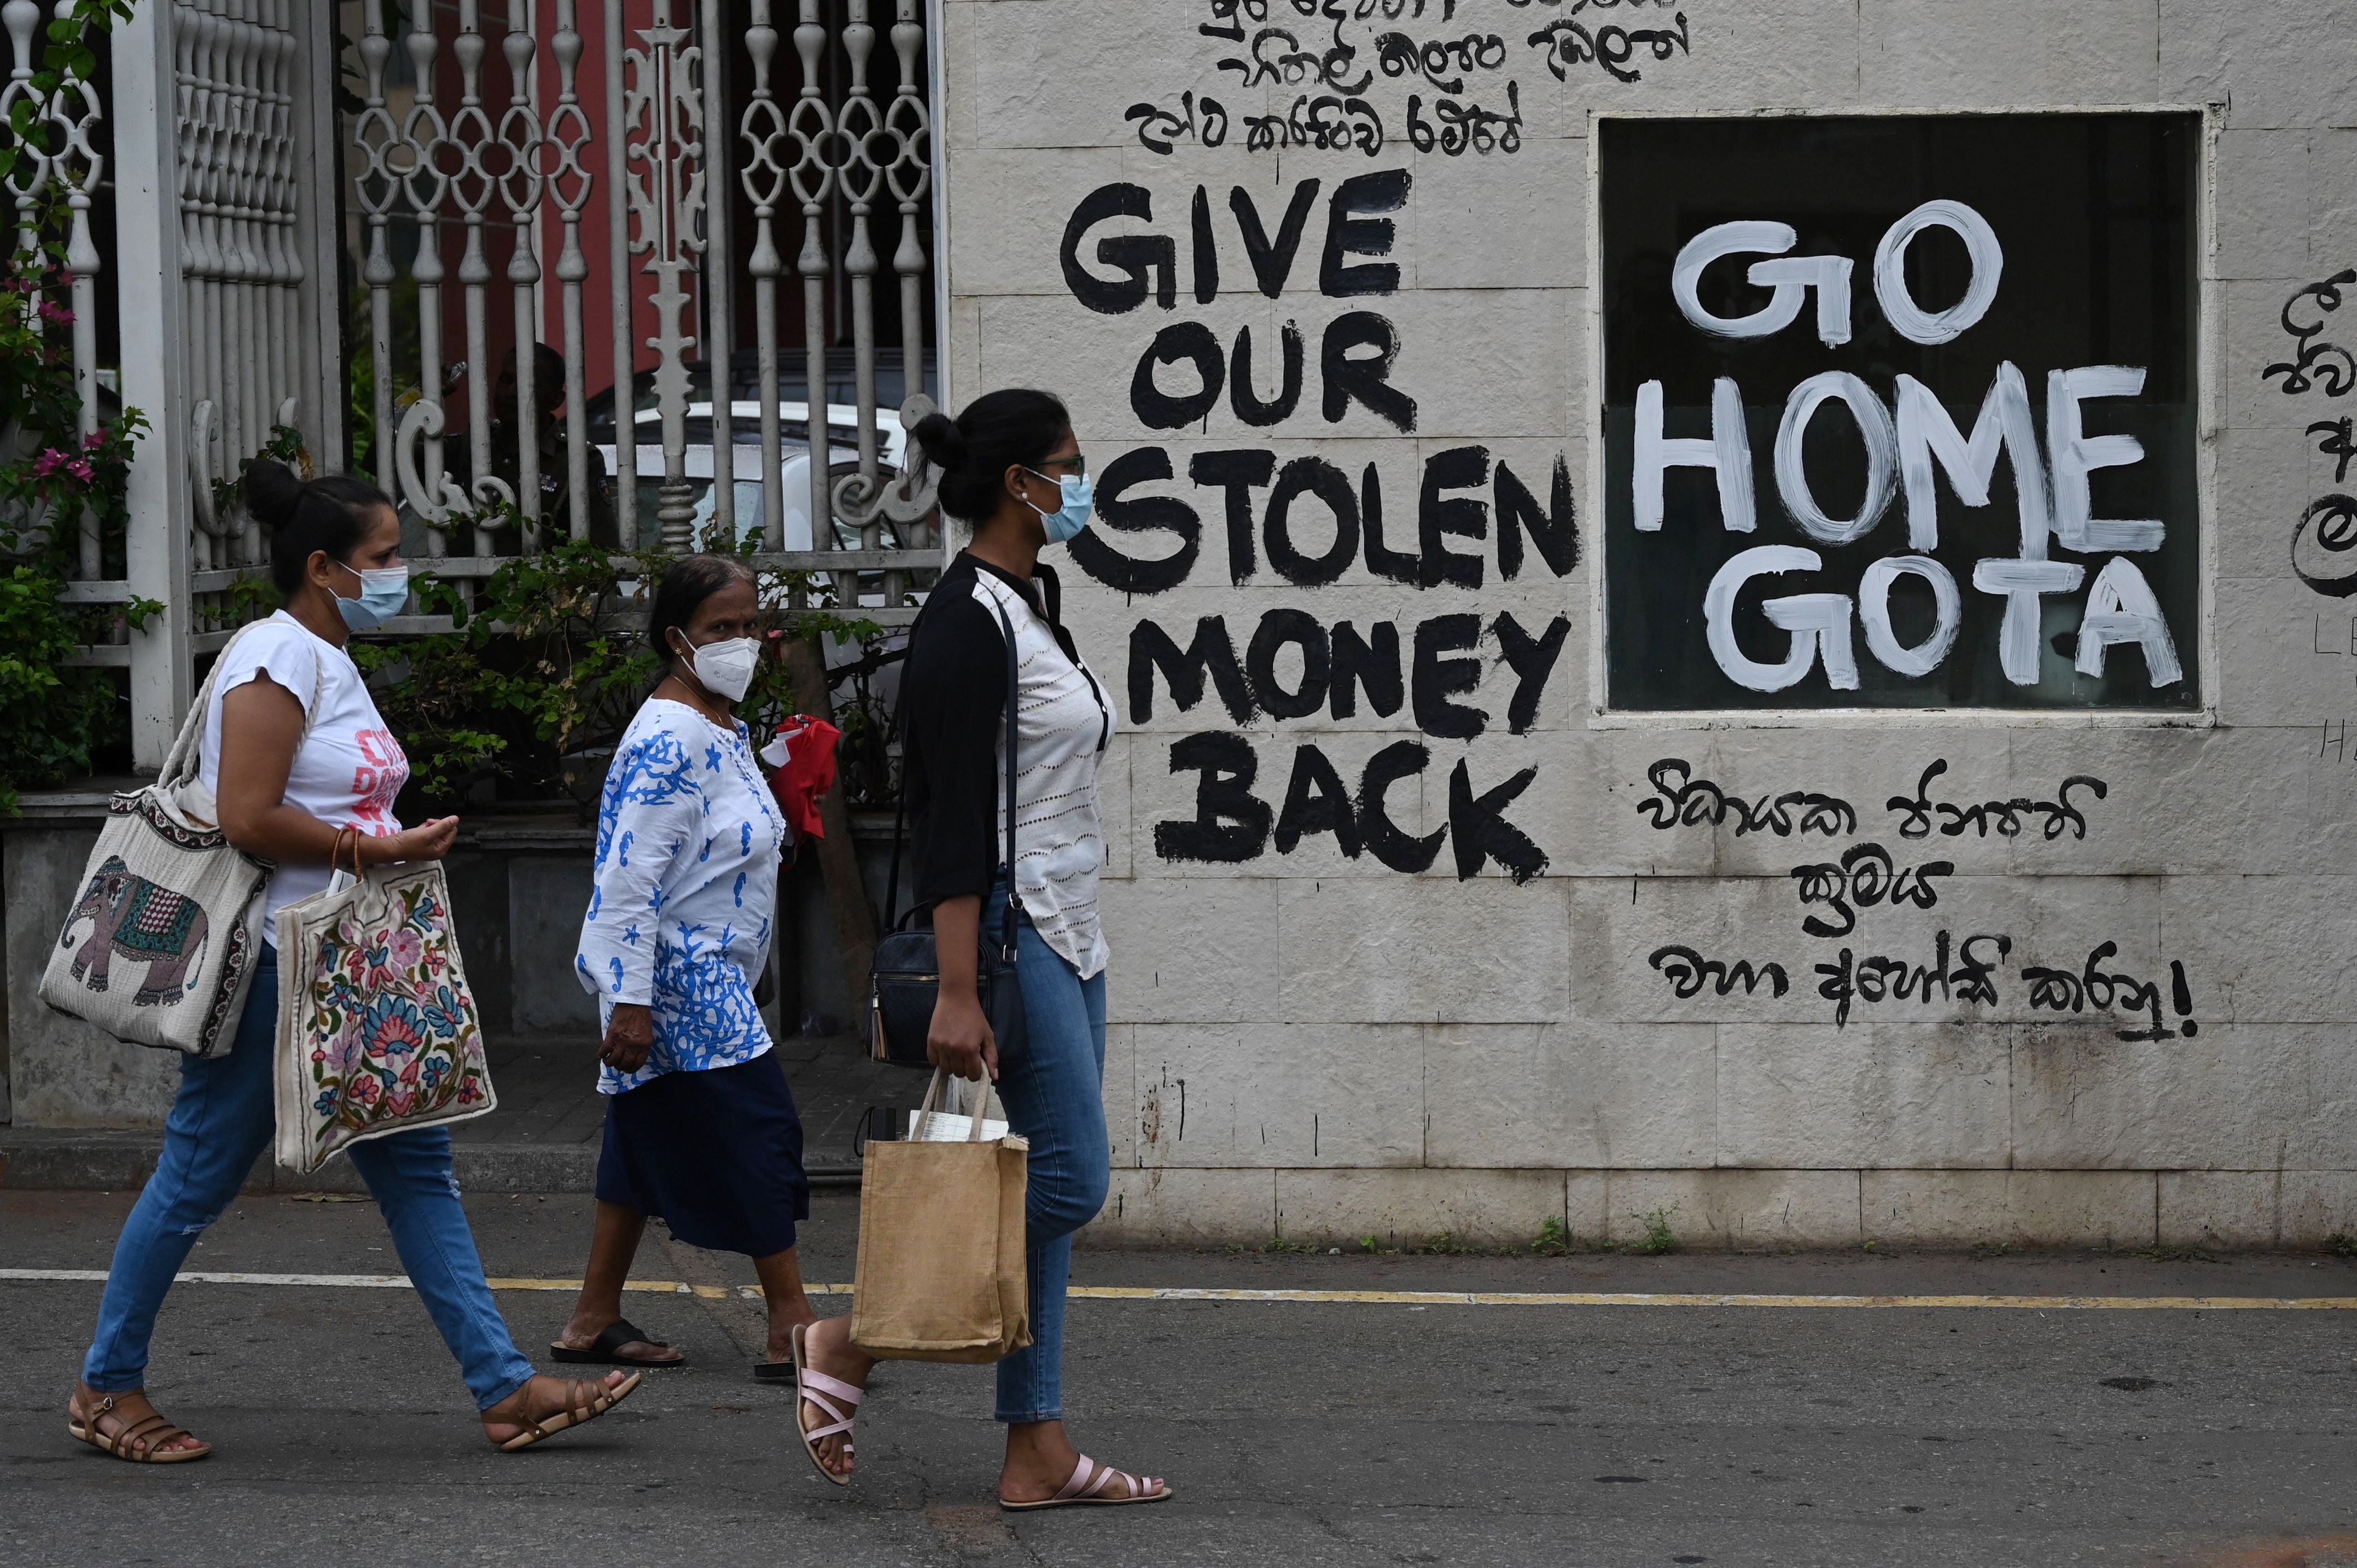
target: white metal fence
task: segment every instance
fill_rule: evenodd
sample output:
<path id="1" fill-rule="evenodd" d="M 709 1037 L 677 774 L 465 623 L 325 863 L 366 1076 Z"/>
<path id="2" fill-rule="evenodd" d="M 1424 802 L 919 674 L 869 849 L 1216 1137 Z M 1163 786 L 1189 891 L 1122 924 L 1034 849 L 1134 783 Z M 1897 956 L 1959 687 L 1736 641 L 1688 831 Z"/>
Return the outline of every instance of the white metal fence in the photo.
<path id="1" fill-rule="evenodd" d="M 417 521 L 431 568 L 462 584 L 551 539 L 598 537 L 603 509 L 619 546 L 679 551 L 761 530 L 757 560 L 813 574 L 839 605 L 887 624 L 906 618 L 906 591 L 942 562 L 931 484 L 896 464 L 926 399 L 936 302 L 926 243 L 933 199 L 933 113 L 923 0 L 797 0 L 789 35 L 772 0 L 637 0 L 598 7 L 594 52 L 571 0 L 555 0 L 544 38 L 541 1 L 419 0 L 160 0 L 142 5 L 113 38 L 111 83 L 70 84 L 37 107 L 62 149 L 21 162 L 5 190 L 24 245 L 42 203 L 62 192 L 72 211 L 66 268 L 84 432 L 114 403 L 149 417 L 131 470 L 129 544 L 115 576 L 86 522 L 68 597 L 88 604 L 160 603 L 164 610 L 81 659 L 130 669 L 135 760 L 154 767 L 192 693 L 192 664 L 253 611 L 237 586 L 267 559 L 265 531 L 228 499 L 228 483 L 257 452 L 297 445 L 320 471 L 343 467 L 352 413 L 347 342 L 368 352 L 368 467 Z M 614 371 L 608 435 L 595 440 L 585 295 L 603 247 Z M 46 16 L 39 0 L 0 0 L 10 59 L 0 112 L 27 94 Z M 542 343 L 563 358 L 561 401 L 537 384 Z M 897 376 L 879 368 L 879 318 L 899 329 Z M 113 283 L 113 353 L 101 343 L 101 289 Z M 740 269 L 751 297 L 750 343 L 737 331 Z M 366 322 L 347 337 L 347 267 Z M 94 241 L 93 213 L 112 220 L 112 254 Z M 464 390 L 464 429 L 452 430 L 449 404 Z M 632 322 L 645 306 L 657 328 L 642 338 Z M 802 283 L 799 322 L 782 285 Z M 512 353 L 511 388 L 493 362 Z"/>

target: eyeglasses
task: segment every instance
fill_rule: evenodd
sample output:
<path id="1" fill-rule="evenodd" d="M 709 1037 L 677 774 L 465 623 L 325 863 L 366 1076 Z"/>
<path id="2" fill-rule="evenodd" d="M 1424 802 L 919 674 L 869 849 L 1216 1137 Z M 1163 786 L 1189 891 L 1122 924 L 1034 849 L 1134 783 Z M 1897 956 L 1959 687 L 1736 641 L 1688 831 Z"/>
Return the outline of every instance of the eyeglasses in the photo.
<path id="1" fill-rule="evenodd" d="M 1067 458 L 1043 460 L 1040 468 L 1060 468 L 1068 470 L 1073 477 L 1085 477 L 1087 466 L 1084 455 L 1077 453 Z M 1039 477 L 1046 478 L 1050 477 L 1043 473 Z"/>

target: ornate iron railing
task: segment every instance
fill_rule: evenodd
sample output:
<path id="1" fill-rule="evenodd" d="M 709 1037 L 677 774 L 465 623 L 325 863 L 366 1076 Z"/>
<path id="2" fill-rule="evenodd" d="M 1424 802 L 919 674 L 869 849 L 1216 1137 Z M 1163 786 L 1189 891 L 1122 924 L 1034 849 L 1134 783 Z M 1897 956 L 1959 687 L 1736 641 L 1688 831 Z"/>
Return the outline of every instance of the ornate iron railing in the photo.
<path id="1" fill-rule="evenodd" d="M 532 0 L 507 0 L 504 26 L 488 29 L 480 0 L 366 6 L 358 52 L 364 103 L 351 123 L 354 202 L 362 229 L 380 480 L 424 523 L 425 553 L 446 580 L 479 576 L 551 537 L 592 538 L 606 480 L 619 543 L 676 552 L 759 528 L 761 562 L 825 575 L 839 604 L 883 622 L 905 618 L 909 582 L 941 564 L 931 485 L 889 460 L 893 421 L 903 430 L 932 406 L 926 395 L 932 123 L 920 0 L 892 0 L 890 100 L 879 105 L 871 80 L 879 41 L 867 0 L 801 0 L 787 61 L 770 0 L 749 0 L 749 25 L 733 26 L 725 0 L 649 0 L 601 9 L 602 113 L 592 116 L 581 78 L 587 49 L 573 0 L 557 0 L 550 38 L 535 37 Z M 534 353 L 513 351 L 512 376 L 494 375 L 490 306 L 503 280 L 513 336 L 528 342 L 544 318 L 564 369 L 562 516 L 544 514 L 541 400 Z M 614 381 L 610 442 L 594 440 L 586 386 L 591 269 L 581 232 L 596 205 L 607 220 L 606 277 Z M 901 407 L 879 405 L 874 218 L 880 201 L 896 212 Z M 780 235 L 799 210 L 802 343 L 790 343 L 780 308 Z M 394 229 L 414 223 L 414 343 L 396 332 Z M 741 259 L 754 295 L 748 381 L 741 389 L 735 276 Z M 452 231 L 463 235 L 455 271 L 466 342 L 455 361 L 444 340 Z M 849 337 L 853 401 L 843 419 L 830 398 L 830 348 Z M 757 466 L 759 515 L 738 517 L 738 448 Z M 465 461 L 454 465 L 447 398 L 463 386 Z M 752 219 L 749 251 L 730 231 L 738 192 Z M 726 89 L 741 59 L 750 93 L 733 113 Z M 642 506 L 641 459 L 660 454 L 651 499 Z M 408 61 L 406 94 L 392 79 L 396 48 Z M 788 380 L 799 357 L 801 431 Z M 781 97 L 781 63 L 797 78 L 791 104 Z M 834 459 L 838 438 L 856 446 L 856 465 Z M 640 305 L 652 308 L 653 332 L 639 336 Z M 511 431 L 495 463 L 496 419 Z M 656 439 L 636 438 L 650 413 Z"/>

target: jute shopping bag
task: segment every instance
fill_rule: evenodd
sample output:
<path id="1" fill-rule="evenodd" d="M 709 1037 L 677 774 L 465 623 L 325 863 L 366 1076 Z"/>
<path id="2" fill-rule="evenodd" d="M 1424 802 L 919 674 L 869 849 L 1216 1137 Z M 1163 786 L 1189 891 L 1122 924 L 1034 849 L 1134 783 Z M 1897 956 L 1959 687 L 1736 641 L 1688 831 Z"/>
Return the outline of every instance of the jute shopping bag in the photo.
<path id="1" fill-rule="evenodd" d="M 851 1339 L 863 1350 L 879 1359 L 966 1363 L 991 1363 L 1031 1344 L 1024 1243 L 1028 1141 L 1019 1136 L 984 1139 L 984 1090 L 977 1091 L 965 1142 L 872 1141 L 866 1146 Z M 949 1074 L 937 1069 L 920 1112 L 920 1127 L 948 1095 Z"/>

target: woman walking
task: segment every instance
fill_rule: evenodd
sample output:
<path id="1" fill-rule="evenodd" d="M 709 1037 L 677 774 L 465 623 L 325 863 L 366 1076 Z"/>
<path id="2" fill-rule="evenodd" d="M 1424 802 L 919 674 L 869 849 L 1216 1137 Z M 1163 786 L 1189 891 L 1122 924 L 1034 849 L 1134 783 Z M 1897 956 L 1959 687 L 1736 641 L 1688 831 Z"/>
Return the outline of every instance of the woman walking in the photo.
<path id="1" fill-rule="evenodd" d="M 968 1079 L 995 1079 L 1013 1132 L 1029 1140 L 1026 1249 L 1033 1345 L 998 1362 L 996 1418 L 1008 1426 L 998 1498 L 1008 1509 L 1157 1501 L 1172 1495 L 1162 1480 L 1116 1471 L 1079 1454 L 1063 1429 L 1060 1374 L 1071 1234 L 1098 1212 L 1110 1183 L 1110 1149 L 1102 1104 L 1107 950 L 1099 925 L 1096 884 L 1105 858 L 1095 776 L 1116 721 L 1111 700 L 1060 622 L 1057 577 L 1036 559 L 1044 544 L 1071 540 L 1090 521 L 1090 486 L 1064 404 L 1045 392 L 1007 389 L 981 397 L 953 422 L 936 413 L 914 432 L 938 468 L 943 510 L 974 525 L 971 543 L 943 573 L 914 629 L 900 693 L 905 717 L 905 772 L 920 906 L 931 905 L 941 972 L 928 1052 L 933 1063 Z M 850 1318 L 837 1316 L 795 1334 L 802 1443 L 823 1474 L 843 1484 L 854 1469 L 852 1425 L 873 1360 L 849 1340 Z M 1018 896 L 1017 966 L 1028 1037 L 1001 1054 L 978 997 L 977 958 L 984 913 L 1003 920 L 1009 876 Z M 1003 722 L 1016 725 L 1017 800 L 1000 801 Z M 1016 813 L 1016 866 L 999 865 L 1003 805 Z M 1008 702 L 1002 612 L 1015 633 L 1018 689 Z"/>
<path id="2" fill-rule="evenodd" d="M 274 918 L 279 908 L 328 887 L 334 847 L 353 832 L 361 865 L 441 859 L 456 838 L 455 816 L 404 830 L 393 811 L 409 768 L 346 649 L 351 633 L 381 626 L 407 602 L 407 568 L 399 563 L 400 524 L 386 496 L 349 476 L 300 482 L 281 464 L 253 464 L 243 485 L 250 510 L 272 532 L 273 574 L 285 606 L 222 655 L 204 726 L 199 779 L 214 794 L 221 826 L 231 843 L 278 866 L 267 886 L 264 946 L 232 1047 L 225 1055 L 186 1058 L 160 1159 L 120 1234 L 80 1388 L 69 1404 L 70 1434 L 120 1459 L 178 1463 L 205 1457 L 212 1447 L 157 1412 L 143 1389 L 151 1331 L 165 1295 L 199 1233 L 222 1213 L 274 1131 L 273 1057 L 279 997 Z M 519 1449 L 602 1413 L 637 1387 L 638 1375 L 612 1374 L 594 1384 L 535 1375 L 497 1311 L 454 1179 L 448 1130 L 430 1126 L 353 1144 L 350 1155 L 382 1209 L 404 1268 L 476 1398 L 485 1434 L 501 1449 Z"/>
<path id="3" fill-rule="evenodd" d="M 667 671 L 619 743 L 601 799 L 592 894 L 579 940 L 576 971 L 605 1014 L 599 1090 L 608 1097 L 590 1256 L 573 1317 L 553 1351 L 559 1359 L 638 1366 L 680 1365 L 684 1354 L 648 1337 L 621 1316 L 620 1295 L 649 1215 L 664 1218 L 673 1237 L 694 1246 L 751 1256 L 770 1306 L 769 1363 L 755 1369 L 757 1380 L 791 1380 L 790 1330 L 814 1319 L 800 1281 L 795 1225 L 810 1213 L 798 1112 L 753 996 L 770 949 L 779 864 L 791 835 L 734 710 L 756 671 L 763 628 L 752 571 L 735 556 L 704 554 L 671 565 L 653 593 L 649 640 L 668 657 Z"/>

